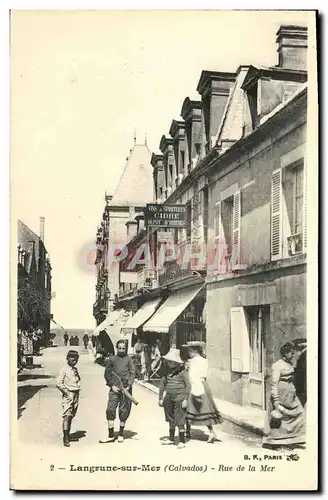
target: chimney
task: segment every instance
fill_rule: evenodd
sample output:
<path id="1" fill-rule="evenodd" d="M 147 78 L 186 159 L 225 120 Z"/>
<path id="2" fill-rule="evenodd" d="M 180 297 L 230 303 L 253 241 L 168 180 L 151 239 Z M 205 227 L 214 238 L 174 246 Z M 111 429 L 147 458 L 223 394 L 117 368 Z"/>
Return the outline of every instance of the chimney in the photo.
<path id="1" fill-rule="evenodd" d="M 44 217 L 40 217 L 39 228 L 39 235 L 42 242 L 44 243 L 45 233 L 45 219 Z"/>
<path id="2" fill-rule="evenodd" d="M 300 26 L 281 26 L 276 33 L 277 37 L 276 41 L 278 45 L 278 66 L 282 68 L 307 71 L 307 28 Z"/>

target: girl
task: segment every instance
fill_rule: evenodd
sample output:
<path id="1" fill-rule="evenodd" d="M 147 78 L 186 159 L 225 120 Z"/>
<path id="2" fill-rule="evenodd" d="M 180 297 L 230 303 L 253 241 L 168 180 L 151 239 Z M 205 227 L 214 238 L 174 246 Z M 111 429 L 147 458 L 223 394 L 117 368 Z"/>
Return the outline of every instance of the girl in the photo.
<path id="1" fill-rule="evenodd" d="M 162 357 L 167 361 L 168 369 L 168 373 L 162 378 L 159 393 L 159 406 L 164 407 L 166 421 L 169 423 L 169 438 L 164 440 L 162 444 L 174 444 L 175 427 L 179 427 L 179 438 L 178 449 L 185 448 L 185 435 L 186 411 L 188 398 L 190 390 L 190 385 L 187 371 L 184 366 L 178 349 L 171 348 L 168 354 Z M 164 392 L 166 397 L 163 398 Z"/>
<path id="2" fill-rule="evenodd" d="M 189 397 L 186 417 L 188 422 L 187 429 L 187 437 L 190 437 L 190 425 L 207 426 L 210 433 L 207 443 L 212 443 L 218 439 L 214 430 L 213 425 L 221 422 L 221 417 L 217 409 L 210 389 L 206 380 L 207 379 L 208 365 L 207 360 L 201 355 L 202 351 L 200 346 L 195 345 L 188 348 L 189 362 L 189 378 L 191 386 L 191 392 Z"/>

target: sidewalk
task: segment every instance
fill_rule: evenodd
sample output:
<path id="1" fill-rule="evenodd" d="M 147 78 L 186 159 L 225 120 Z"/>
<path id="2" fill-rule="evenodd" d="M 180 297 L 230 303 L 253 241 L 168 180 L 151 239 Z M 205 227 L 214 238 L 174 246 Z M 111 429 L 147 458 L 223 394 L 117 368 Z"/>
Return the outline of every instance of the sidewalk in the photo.
<path id="1" fill-rule="evenodd" d="M 214 398 L 218 409 L 220 412 L 223 418 L 258 435 L 263 435 L 264 431 L 265 412 L 266 411 L 251 407 L 243 407 L 218 398 Z M 136 380 L 135 382 L 156 394 L 159 394 L 159 389 L 152 384 L 144 381 Z"/>

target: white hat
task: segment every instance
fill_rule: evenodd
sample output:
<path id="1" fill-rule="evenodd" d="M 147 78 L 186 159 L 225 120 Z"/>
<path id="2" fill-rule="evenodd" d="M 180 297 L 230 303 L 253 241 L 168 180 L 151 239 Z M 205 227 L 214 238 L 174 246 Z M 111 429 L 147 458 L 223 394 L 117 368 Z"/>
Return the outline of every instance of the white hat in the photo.
<path id="1" fill-rule="evenodd" d="M 183 361 L 181 360 L 180 353 L 179 349 L 173 348 L 171 348 L 169 352 L 164 356 L 162 357 L 168 361 L 172 361 L 181 364 L 183 364 Z"/>

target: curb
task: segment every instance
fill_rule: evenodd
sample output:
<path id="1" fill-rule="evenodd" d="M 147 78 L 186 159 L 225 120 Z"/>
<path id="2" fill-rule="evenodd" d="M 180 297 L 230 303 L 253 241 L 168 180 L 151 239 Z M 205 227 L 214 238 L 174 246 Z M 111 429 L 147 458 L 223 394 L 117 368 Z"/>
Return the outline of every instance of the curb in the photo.
<path id="1" fill-rule="evenodd" d="M 264 428 L 261 427 L 243 419 L 234 416 L 224 411 L 220 410 L 220 401 L 214 398 L 219 410 L 221 415 L 223 419 L 228 421 L 258 435 L 263 436 L 264 434 Z M 159 389 L 151 384 L 150 383 L 138 380 L 134 380 L 138 385 L 147 389 L 156 394 L 159 394 Z"/>

